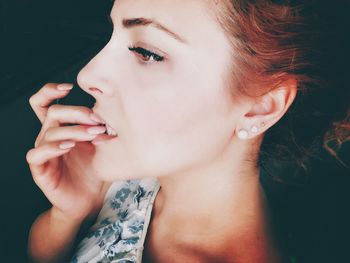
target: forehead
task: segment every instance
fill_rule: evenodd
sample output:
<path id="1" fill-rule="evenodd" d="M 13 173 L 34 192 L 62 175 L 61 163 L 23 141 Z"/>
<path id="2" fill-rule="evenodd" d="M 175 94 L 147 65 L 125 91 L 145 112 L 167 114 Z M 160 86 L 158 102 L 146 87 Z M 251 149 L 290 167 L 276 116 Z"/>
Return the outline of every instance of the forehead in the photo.
<path id="1" fill-rule="evenodd" d="M 220 34 L 222 29 L 214 18 L 211 2 L 210 0 L 161 0 L 116 0 L 113 7 L 111 14 L 118 26 L 120 25 L 122 20 L 126 18 L 132 18 L 143 17 L 156 20 L 164 26 L 177 33 L 194 44 L 199 41 L 203 41 L 203 38 L 208 38 L 208 34 Z"/>

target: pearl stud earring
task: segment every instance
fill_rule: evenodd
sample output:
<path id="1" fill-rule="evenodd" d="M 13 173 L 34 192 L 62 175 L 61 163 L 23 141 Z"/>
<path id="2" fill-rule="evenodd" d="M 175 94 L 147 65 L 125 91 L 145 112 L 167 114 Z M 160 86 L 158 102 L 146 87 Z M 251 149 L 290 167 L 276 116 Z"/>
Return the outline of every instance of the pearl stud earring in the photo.
<path id="1" fill-rule="evenodd" d="M 248 137 L 248 132 L 246 130 L 242 129 L 240 131 L 239 129 L 237 136 L 239 137 L 237 138 L 243 139 L 247 139 Z"/>
<path id="2" fill-rule="evenodd" d="M 251 127 L 251 132 L 253 133 L 257 133 L 258 131 L 258 127 L 254 125 L 254 126 Z"/>

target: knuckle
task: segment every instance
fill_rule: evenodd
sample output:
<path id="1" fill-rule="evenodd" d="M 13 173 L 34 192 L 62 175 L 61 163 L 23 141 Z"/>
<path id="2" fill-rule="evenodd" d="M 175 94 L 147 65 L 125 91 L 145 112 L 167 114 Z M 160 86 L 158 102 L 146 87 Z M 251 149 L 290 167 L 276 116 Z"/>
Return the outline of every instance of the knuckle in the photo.
<path id="1" fill-rule="evenodd" d="M 30 149 L 26 154 L 26 161 L 30 164 L 32 164 L 34 160 L 35 149 Z"/>
<path id="2" fill-rule="evenodd" d="M 32 95 L 29 99 L 29 104 L 33 107 L 35 104 L 36 100 L 36 96 L 34 95 Z"/>

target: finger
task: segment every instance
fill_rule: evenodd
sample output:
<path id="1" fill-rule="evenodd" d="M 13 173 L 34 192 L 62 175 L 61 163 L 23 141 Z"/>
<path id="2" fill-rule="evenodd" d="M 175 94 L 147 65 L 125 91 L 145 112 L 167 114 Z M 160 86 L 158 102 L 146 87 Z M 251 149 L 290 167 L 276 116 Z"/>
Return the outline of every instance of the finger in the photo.
<path id="1" fill-rule="evenodd" d="M 48 108 L 53 102 L 54 100 L 65 97 L 73 87 L 73 84 L 65 83 L 63 84 L 49 83 L 45 85 L 40 89 L 40 90 L 30 97 L 29 102 L 30 105 L 41 123 L 43 123 L 45 119 L 47 114 Z"/>
<path id="2" fill-rule="evenodd" d="M 94 139 L 98 134 L 102 134 L 106 132 L 106 127 L 104 126 L 92 126 L 77 125 L 73 126 L 53 127 L 52 127 L 48 129 L 43 137 L 43 138 L 39 144 L 39 146 L 45 143 L 48 143 L 56 141 L 68 141 L 66 140 L 75 141 L 80 141 L 78 142 L 86 141 L 90 141 Z"/>
<path id="3" fill-rule="evenodd" d="M 62 124 L 84 124 L 89 125 L 104 124 L 104 121 L 100 120 L 98 123 L 96 120 L 97 116 L 93 112 L 91 109 L 84 106 L 80 106 L 64 105 L 55 104 L 55 105 L 50 106 L 47 113 L 47 117 L 43 125 L 49 127 L 58 126 Z"/>
<path id="4" fill-rule="evenodd" d="M 40 144 L 43 137 L 48 129 L 52 127 L 57 127 L 61 124 L 65 124 L 69 123 L 76 124 L 95 125 L 99 124 L 104 123 L 102 120 L 99 122 L 96 121 L 100 118 L 94 114 L 92 110 L 86 107 L 82 106 L 74 106 L 60 105 L 56 104 L 49 107 L 48 111 L 47 116 L 42 126 L 42 128 L 35 142 L 35 147 Z"/>
<path id="5" fill-rule="evenodd" d="M 65 154 L 71 150 L 75 146 L 75 142 L 69 141 L 64 141 L 66 142 L 61 142 L 49 143 L 33 149 L 29 150 L 26 155 L 26 159 L 28 163 L 34 179 L 35 181 L 40 180 L 46 175 L 46 165 L 45 165 L 48 161 L 61 156 Z"/>

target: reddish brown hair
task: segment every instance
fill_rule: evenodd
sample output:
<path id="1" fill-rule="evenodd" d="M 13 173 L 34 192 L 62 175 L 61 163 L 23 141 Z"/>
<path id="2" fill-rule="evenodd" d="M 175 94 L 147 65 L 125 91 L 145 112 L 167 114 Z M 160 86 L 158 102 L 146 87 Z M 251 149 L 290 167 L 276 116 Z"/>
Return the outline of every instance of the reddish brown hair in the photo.
<path id="1" fill-rule="evenodd" d="M 323 146 L 341 162 L 345 165 L 337 156 L 337 151 L 342 143 L 350 139 L 350 109 L 348 112 L 350 97 L 348 88 L 339 71 L 333 71 L 333 67 L 341 67 L 345 69 L 345 65 L 334 65 L 340 61 L 333 59 L 337 54 L 340 42 L 336 48 L 333 42 L 337 41 L 335 35 L 329 34 L 335 31 L 335 27 L 325 24 L 325 20 L 329 21 L 333 18 L 326 18 L 320 14 L 316 7 L 320 8 L 320 2 L 306 1 L 236 0 L 215 1 L 215 13 L 218 21 L 224 29 L 232 45 L 232 55 L 234 63 L 232 70 L 232 80 L 240 93 L 249 96 L 258 96 L 276 87 L 287 78 L 294 78 L 298 84 L 298 94 L 293 104 L 283 118 L 266 132 L 261 148 L 259 159 L 260 165 L 269 162 L 294 161 L 298 166 L 307 169 L 307 164 L 309 157 L 316 156 Z M 335 142 L 331 148 L 331 142 Z"/>

